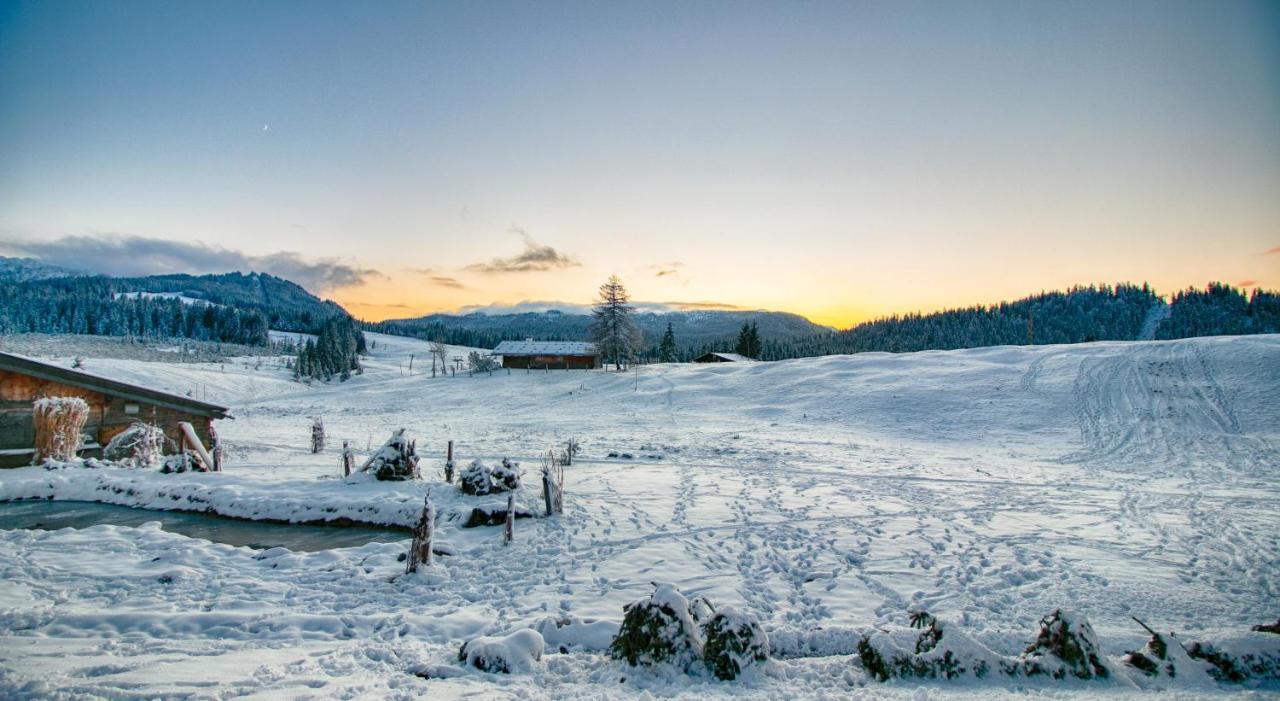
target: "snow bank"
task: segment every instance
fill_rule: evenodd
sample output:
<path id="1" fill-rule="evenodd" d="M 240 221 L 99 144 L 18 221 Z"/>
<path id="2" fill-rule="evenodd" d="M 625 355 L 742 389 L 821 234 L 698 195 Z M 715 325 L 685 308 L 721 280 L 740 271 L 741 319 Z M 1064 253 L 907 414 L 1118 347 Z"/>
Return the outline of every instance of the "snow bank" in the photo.
<path id="1" fill-rule="evenodd" d="M 235 518 L 293 523 L 355 523 L 412 528 L 420 516 L 424 497 L 433 484 L 419 481 L 377 482 L 368 474 L 357 474 L 346 480 L 332 479 L 260 480 L 251 475 L 237 472 L 164 474 L 153 470 L 126 469 L 100 461 L 71 461 L 56 469 L 33 466 L 4 471 L 0 478 L 0 501 L 23 499 L 48 499 L 98 502 L 150 509 L 205 512 Z M 465 496 L 436 482 L 432 494 L 442 525 L 460 527 L 472 520 L 475 508 L 495 513 L 498 504 Z M 517 517 L 533 517 L 534 511 L 518 501 Z M 505 501 L 500 508 L 505 515 Z"/>
<path id="2" fill-rule="evenodd" d="M 480 636 L 470 640 L 463 645 L 458 656 L 459 661 L 485 672 L 506 674 L 531 671 L 536 663 L 541 660 L 545 644 L 541 635 L 534 630 L 524 629 L 502 638 Z"/>

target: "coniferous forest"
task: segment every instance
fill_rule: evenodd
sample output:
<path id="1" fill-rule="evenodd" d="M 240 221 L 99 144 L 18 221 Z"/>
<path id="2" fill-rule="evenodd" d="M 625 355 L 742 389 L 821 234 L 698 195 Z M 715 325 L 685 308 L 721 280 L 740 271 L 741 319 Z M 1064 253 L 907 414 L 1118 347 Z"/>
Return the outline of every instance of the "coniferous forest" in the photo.
<path id="1" fill-rule="evenodd" d="M 206 303 L 191 303 L 172 297 L 138 295 L 119 292 L 117 281 L 103 277 L 80 277 L 0 284 L 0 334 L 31 333 L 58 333 L 115 336 L 167 337 L 262 346 L 268 345 L 268 319 L 260 310 Z"/>
<path id="2" fill-rule="evenodd" d="M 1125 284 L 1075 287 L 1063 292 L 1047 292 L 1014 301 L 987 306 L 979 305 L 926 314 L 896 315 L 861 323 L 847 330 L 788 339 L 759 339 L 759 359 L 770 360 L 875 351 L 904 352 L 1010 345 L 1064 344 L 1111 340 L 1169 339 L 1219 335 L 1280 333 L 1280 293 L 1255 289 L 1250 294 L 1226 284 L 1214 283 L 1203 289 L 1189 289 L 1174 294 L 1167 306 L 1151 287 Z M 681 345 L 680 359 L 689 360 L 710 351 L 738 351 L 741 336 L 695 346 Z M 659 357 L 657 345 L 648 351 L 650 357 Z"/>

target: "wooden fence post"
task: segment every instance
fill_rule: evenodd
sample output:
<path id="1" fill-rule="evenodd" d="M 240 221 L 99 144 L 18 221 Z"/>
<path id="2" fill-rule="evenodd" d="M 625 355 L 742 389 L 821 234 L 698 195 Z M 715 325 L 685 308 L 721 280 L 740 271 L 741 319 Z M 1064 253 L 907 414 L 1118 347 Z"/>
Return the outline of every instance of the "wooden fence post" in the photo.
<path id="1" fill-rule="evenodd" d="M 551 475 L 549 467 L 544 466 L 542 473 L 543 489 L 546 515 L 551 516 L 554 512 L 554 501 L 552 495 Z"/>
<path id="2" fill-rule="evenodd" d="M 514 523 L 515 519 L 514 504 L 514 494 L 509 494 L 508 499 L 506 518 L 505 525 L 504 544 L 510 545 L 514 538 Z"/>
<path id="3" fill-rule="evenodd" d="M 344 439 L 343 444 L 342 465 L 344 478 L 350 476 L 353 470 L 354 464 L 354 453 L 349 444 L 349 441 L 345 440 Z"/>
<path id="4" fill-rule="evenodd" d="M 445 474 L 446 482 L 451 484 L 453 483 L 455 467 L 453 452 L 454 442 L 453 440 L 449 440 L 447 446 L 447 458 L 445 468 Z"/>

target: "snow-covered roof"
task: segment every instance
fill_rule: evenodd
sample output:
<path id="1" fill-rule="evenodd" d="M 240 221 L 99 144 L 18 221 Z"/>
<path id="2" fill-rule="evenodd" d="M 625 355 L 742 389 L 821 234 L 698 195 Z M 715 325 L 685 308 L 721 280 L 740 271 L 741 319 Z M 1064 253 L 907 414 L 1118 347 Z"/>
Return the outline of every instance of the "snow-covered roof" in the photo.
<path id="1" fill-rule="evenodd" d="M 752 362 L 754 359 L 748 357 L 737 353 L 719 352 L 712 352 L 707 355 L 712 355 L 729 362 Z"/>
<path id="2" fill-rule="evenodd" d="M 597 355 L 595 344 L 586 342 L 548 341 L 527 341 L 503 341 L 493 350 L 493 354 L 510 356 L 531 355 Z"/>

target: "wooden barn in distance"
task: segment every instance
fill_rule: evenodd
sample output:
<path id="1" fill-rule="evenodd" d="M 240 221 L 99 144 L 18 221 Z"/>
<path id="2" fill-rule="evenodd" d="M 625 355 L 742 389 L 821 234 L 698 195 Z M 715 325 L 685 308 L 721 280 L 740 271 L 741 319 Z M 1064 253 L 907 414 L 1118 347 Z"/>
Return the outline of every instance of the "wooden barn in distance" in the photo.
<path id="1" fill-rule="evenodd" d="M 502 366 L 508 368 L 549 369 L 592 369 L 601 367 L 600 355 L 594 344 L 585 342 L 545 341 L 502 341 L 491 353 L 502 356 Z"/>
<path id="2" fill-rule="evenodd" d="M 136 421 L 157 425 L 176 446 L 183 445 L 184 434 L 179 422 L 189 423 L 206 452 L 214 445 L 213 420 L 230 417 L 227 408 L 185 397 L 113 380 L 11 354 L 0 352 L 0 467 L 15 467 L 30 464 L 34 453 L 33 403 L 41 397 L 80 397 L 89 404 L 90 414 L 83 431 L 87 438 L 81 452 L 82 456 L 97 456 L 112 438 Z"/>
<path id="3" fill-rule="evenodd" d="M 736 353 L 722 352 L 709 352 L 693 360 L 696 363 L 712 363 L 735 362 L 753 362 L 754 359 Z"/>

